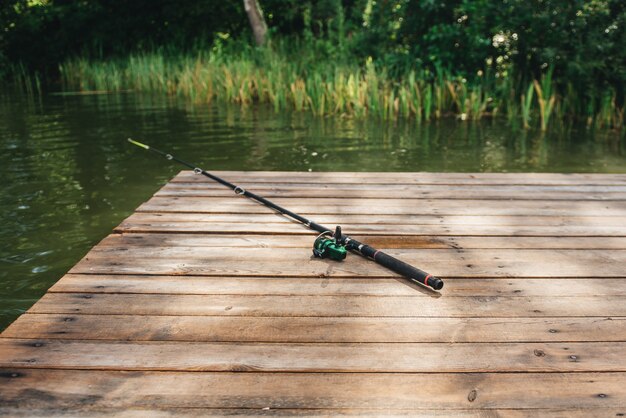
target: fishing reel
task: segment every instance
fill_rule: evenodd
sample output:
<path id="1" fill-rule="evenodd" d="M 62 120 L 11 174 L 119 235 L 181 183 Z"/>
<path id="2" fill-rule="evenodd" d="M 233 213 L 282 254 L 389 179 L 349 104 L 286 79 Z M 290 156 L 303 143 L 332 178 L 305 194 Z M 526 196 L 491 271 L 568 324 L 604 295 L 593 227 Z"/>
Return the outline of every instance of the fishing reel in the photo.
<path id="1" fill-rule="evenodd" d="M 336 261 L 341 261 L 346 258 L 347 252 L 346 246 L 344 245 L 342 237 L 341 227 L 337 226 L 334 234 L 331 235 L 330 231 L 327 231 L 319 235 L 316 239 L 313 246 L 313 256 L 320 258 L 329 258 Z"/>

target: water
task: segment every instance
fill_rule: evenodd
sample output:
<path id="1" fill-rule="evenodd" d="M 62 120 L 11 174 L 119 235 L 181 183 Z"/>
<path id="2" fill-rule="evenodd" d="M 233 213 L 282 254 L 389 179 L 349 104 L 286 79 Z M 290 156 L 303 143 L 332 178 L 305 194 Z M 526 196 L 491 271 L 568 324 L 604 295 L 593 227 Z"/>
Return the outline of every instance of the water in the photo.
<path id="1" fill-rule="evenodd" d="M 612 132 L 594 133 L 584 129 L 547 133 L 513 131 L 503 124 L 489 121 L 477 124 L 450 120 L 418 126 L 413 123 L 393 123 L 365 122 L 342 118 L 315 118 L 299 113 L 275 114 L 271 109 L 196 105 L 174 98 L 133 94 L 105 95 L 48 96 L 37 99 L 0 93 L 0 174 L 2 181 L 0 202 L 0 330 L 28 308 L 90 249 L 181 169 L 126 143 L 126 138 L 130 136 L 196 162 L 207 169 L 331 171 L 465 171 L 626 172 L 626 150 L 624 138 Z"/>

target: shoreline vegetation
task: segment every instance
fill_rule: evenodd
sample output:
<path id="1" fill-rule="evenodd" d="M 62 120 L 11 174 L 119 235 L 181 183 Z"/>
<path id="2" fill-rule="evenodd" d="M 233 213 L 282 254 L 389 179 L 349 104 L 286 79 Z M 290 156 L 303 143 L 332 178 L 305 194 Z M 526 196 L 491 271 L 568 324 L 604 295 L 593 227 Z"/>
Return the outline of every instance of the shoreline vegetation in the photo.
<path id="1" fill-rule="evenodd" d="M 515 70 L 497 72 L 488 64 L 471 81 L 438 68 L 434 71 L 413 69 L 392 76 L 387 68 L 376 64 L 370 57 L 359 64 L 346 56 L 339 59 L 319 59 L 308 45 L 289 45 L 283 41 L 264 48 L 247 47 L 225 48 L 218 42 L 214 47 L 191 53 L 173 53 L 162 50 L 130 54 L 126 57 L 104 60 L 77 57 L 59 64 L 61 90 L 67 92 L 103 91 L 112 92 L 133 91 L 174 95 L 187 98 L 196 103 L 208 103 L 221 100 L 245 106 L 261 103 L 271 105 L 275 111 L 309 111 L 318 116 L 336 115 L 355 118 L 372 117 L 388 120 L 400 118 L 411 119 L 419 123 L 451 116 L 461 120 L 477 120 L 485 118 L 505 118 L 513 127 L 546 129 L 556 123 L 564 124 L 583 123 L 592 128 L 622 130 L 624 126 L 624 107 L 617 104 L 617 92 L 610 87 L 598 95 L 599 99 L 591 101 L 572 84 L 557 87 L 550 68 L 538 79 L 520 82 L 510 75 Z M 42 83 L 39 76 L 31 73 L 22 65 L 12 67 L 12 82 L 28 94 L 42 94 Z"/>
<path id="2" fill-rule="evenodd" d="M 430 121 L 448 117 L 466 121 L 493 119 L 508 122 L 512 128 L 547 130 L 553 127 L 582 126 L 625 133 L 626 83 L 626 3 L 622 0 L 548 0 L 539 2 L 466 0 L 439 2 L 411 0 L 267 0 L 174 2 L 159 0 L 93 0 L 77 2 L 45 0 L 11 0 L 0 5 L 0 81 L 7 80 L 32 96 L 48 92 L 131 91 L 175 95 L 197 103 L 234 103 L 245 107 L 263 103 L 278 111 L 310 112 L 320 117 L 335 116 L 358 119 Z"/>

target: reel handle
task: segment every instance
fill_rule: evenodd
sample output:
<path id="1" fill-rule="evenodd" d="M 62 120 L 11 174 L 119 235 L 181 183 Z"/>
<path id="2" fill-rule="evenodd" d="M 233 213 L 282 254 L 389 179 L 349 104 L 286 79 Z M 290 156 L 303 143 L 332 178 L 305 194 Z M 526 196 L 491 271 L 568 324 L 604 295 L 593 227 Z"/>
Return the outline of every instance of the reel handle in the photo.
<path id="1" fill-rule="evenodd" d="M 440 279 L 424 271 L 410 265 L 394 257 L 372 247 L 350 238 L 346 238 L 346 245 L 348 249 L 355 251 L 364 256 L 372 259 L 381 265 L 409 279 L 437 290 L 443 289 L 444 282 Z"/>

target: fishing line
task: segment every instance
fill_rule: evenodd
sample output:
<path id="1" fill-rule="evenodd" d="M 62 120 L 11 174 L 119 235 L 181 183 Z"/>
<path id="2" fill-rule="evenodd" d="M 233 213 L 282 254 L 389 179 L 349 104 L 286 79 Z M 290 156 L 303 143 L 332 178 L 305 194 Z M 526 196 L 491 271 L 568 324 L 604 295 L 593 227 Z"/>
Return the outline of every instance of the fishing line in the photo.
<path id="1" fill-rule="evenodd" d="M 274 210 L 283 215 L 293 219 L 310 229 L 319 233 L 314 245 L 314 254 L 319 257 L 328 257 L 338 261 L 345 258 L 345 249 L 350 250 L 374 261 L 414 282 L 439 290 L 443 288 L 443 281 L 424 271 L 410 265 L 368 245 L 342 234 L 341 228 L 337 227 L 331 239 L 326 237 L 332 230 L 280 206 L 267 199 L 206 171 L 196 165 L 180 159 L 172 155 L 132 139 L 128 138 L 129 142 L 141 148 L 154 152 L 168 160 L 176 162 L 193 170 L 195 174 L 202 175 L 233 190 L 235 194 L 244 196 Z"/>

